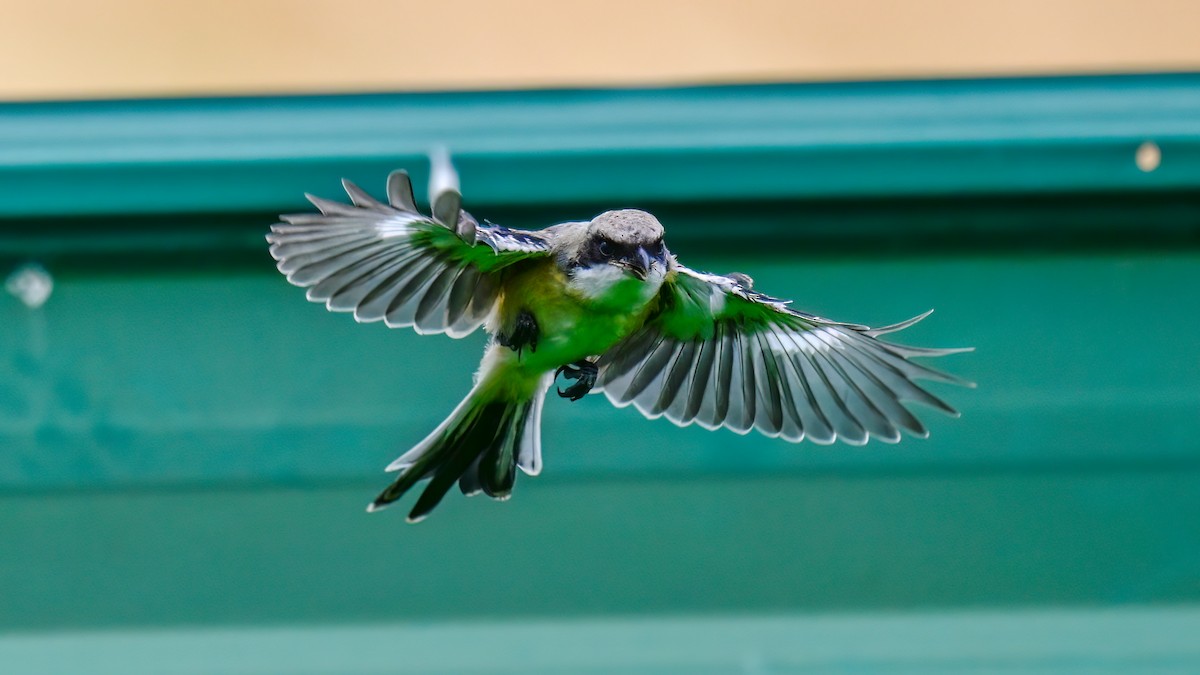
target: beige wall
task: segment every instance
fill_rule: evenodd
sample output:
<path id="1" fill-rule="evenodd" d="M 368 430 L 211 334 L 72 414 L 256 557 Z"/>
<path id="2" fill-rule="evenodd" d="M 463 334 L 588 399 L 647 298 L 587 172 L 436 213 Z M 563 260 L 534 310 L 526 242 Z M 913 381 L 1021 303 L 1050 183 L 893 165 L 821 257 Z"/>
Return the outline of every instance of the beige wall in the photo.
<path id="1" fill-rule="evenodd" d="M 906 1 L 828 0 L 609 0 L 598 2 L 425 0 L 226 0 L 221 2 L 194 0 L 6 0 L 0 30 L 0 98 L 11 99 L 243 93 L 808 80 L 1042 73 L 1200 69 L 1200 0 L 910 0 Z"/>

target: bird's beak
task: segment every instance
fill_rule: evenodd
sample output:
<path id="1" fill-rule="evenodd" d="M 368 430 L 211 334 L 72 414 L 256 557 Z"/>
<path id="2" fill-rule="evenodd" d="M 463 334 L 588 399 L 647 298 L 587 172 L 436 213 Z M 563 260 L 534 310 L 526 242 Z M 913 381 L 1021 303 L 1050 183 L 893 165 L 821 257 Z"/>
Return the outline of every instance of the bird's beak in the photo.
<path id="1" fill-rule="evenodd" d="M 639 246 L 634 254 L 628 257 L 623 261 L 625 266 L 634 276 L 643 281 L 647 278 L 648 272 L 652 264 L 652 259 L 650 255 L 644 248 Z"/>

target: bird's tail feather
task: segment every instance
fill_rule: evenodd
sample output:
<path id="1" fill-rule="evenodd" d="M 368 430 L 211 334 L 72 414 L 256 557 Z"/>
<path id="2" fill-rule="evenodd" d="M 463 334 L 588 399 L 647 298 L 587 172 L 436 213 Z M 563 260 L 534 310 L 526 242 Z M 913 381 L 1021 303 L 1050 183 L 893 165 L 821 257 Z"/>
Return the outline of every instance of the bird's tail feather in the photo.
<path id="1" fill-rule="evenodd" d="M 536 475 L 541 470 L 540 421 L 545 389 L 540 387 L 532 398 L 519 401 L 490 399 L 477 385 L 442 424 L 416 446 L 389 465 L 388 470 L 399 470 L 400 474 L 368 507 L 369 511 L 378 510 L 399 499 L 421 479 L 430 478 L 429 482 L 408 515 L 409 522 L 417 522 L 428 515 L 457 481 L 463 494 L 471 495 L 483 492 L 494 499 L 506 499 L 511 495 L 518 467 L 530 475 Z"/>

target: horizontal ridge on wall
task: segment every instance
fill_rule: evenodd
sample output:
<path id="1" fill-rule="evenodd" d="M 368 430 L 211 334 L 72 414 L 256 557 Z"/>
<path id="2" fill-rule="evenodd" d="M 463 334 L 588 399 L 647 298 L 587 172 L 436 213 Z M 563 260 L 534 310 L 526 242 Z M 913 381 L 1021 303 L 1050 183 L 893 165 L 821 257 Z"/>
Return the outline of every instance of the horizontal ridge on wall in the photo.
<path id="1" fill-rule="evenodd" d="M 424 181 L 427 151 L 445 144 L 456 156 L 469 203 L 513 206 L 645 201 L 659 202 L 973 196 L 1016 194 L 1147 192 L 1200 188 L 1200 74 L 1150 75 L 703 87 L 670 89 L 562 90 L 0 104 L 0 220 L 37 217 L 273 211 L 299 206 L 299 193 L 328 191 L 342 175 L 373 186 L 390 169 L 410 166 L 419 185 Z"/>

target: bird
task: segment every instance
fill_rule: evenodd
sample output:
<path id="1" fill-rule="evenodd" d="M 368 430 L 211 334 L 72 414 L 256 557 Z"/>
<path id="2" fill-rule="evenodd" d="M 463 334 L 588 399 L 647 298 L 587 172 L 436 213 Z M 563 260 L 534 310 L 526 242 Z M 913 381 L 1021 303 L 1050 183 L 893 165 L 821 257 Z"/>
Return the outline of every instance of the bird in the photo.
<path id="1" fill-rule="evenodd" d="M 459 339 L 483 327 L 489 337 L 470 391 L 440 425 L 386 468 L 398 475 L 367 507 L 372 512 L 393 504 L 422 481 L 428 481 L 408 513 L 409 523 L 425 519 L 456 483 L 463 494 L 509 499 L 519 471 L 534 477 L 543 469 L 540 425 L 547 393 L 560 375 L 569 386 L 555 391 L 570 402 L 601 391 L 617 407 L 633 406 L 646 417 L 746 434 L 752 430 L 789 442 L 865 444 L 871 438 L 894 444 L 903 433 L 924 438 L 929 432 L 905 403 L 919 403 L 956 418 L 959 412 L 917 382 L 923 380 L 975 386 L 970 382 L 911 359 L 961 353 L 972 349 L 908 347 L 882 338 L 921 321 L 932 312 L 878 328 L 826 319 L 756 290 L 747 274 L 709 274 L 683 266 L 665 245 L 663 224 L 648 211 L 624 208 L 538 230 L 514 229 L 478 220 L 463 209 L 458 175 L 445 149 L 430 154 L 429 216 L 418 210 L 408 172 L 392 171 L 386 182 L 387 202 L 379 201 L 347 179 L 342 181 L 349 204 L 305 194 L 318 212 L 282 215 L 267 236 L 270 252 L 289 283 L 306 289 L 306 299 L 363 321 Z"/>

